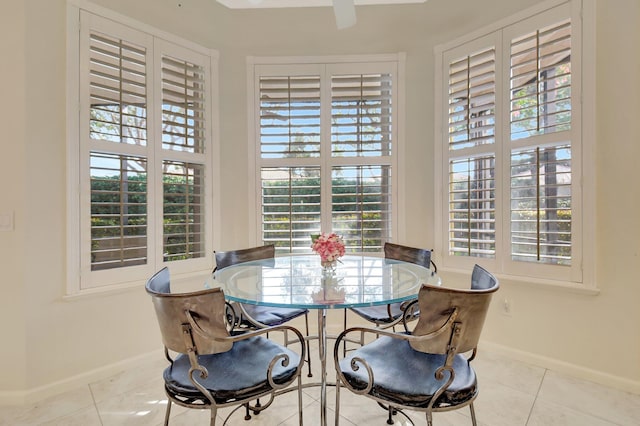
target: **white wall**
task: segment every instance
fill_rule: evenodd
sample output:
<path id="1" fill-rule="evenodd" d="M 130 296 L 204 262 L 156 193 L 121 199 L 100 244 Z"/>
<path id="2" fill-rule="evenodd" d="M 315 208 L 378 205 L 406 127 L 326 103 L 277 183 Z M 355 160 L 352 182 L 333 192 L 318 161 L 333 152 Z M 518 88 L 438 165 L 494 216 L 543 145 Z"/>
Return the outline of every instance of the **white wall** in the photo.
<path id="1" fill-rule="evenodd" d="M 24 204 L 26 185 L 24 181 L 25 176 L 21 167 L 25 162 L 26 103 L 25 98 L 25 41 L 23 36 L 25 32 L 25 20 L 24 5 L 20 2 L 8 2 L 0 17 L 0 26 L 3 32 L 0 38 L 0 54 L 3 59 L 2 64 L 2 90 L 4 101 L 0 103 L 0 127 L 3 131 L 0 139 L 0 213 L 14 216 L 14 231 L 0 232 L 0 285 L 1 289 L 0 306 L 0 335 L 3 341 L 0 357 L 0 368 L 0 400 L 9 391 L 25 388 L 25 365 L 26 339 L 24 317 L 24 264 L 25 254 L 24 237 L 25 233 Z"/>
<path id="2" fill-rule="evenodd" d="M 16 231 L 0 234 L 3 293 L 0 303 L 0 328 L 4 343 L 0 368 L 0 401 L 28 395 L 43 395 L 74 383 L 107 374 L 115 363 L 161 348 L 152 307 L 142 287 L 118 293 L 63 301 L 65 282 L 65 0 L 27 0 L 5 6 L 0 22 L 5 33 L 0 45 L 16 67 L 1 70 L 7 98 L 1 105 L 4 121 L 3 160 L 0 173 L 3 183 L 0 211 L 16 211 Z M 358 26 L 337 32 L 331 8 L 255 11 L 231 11 L 210 0 L 172 0 L 94 0 L 98 4 L 220 51 L 222 183 L 222 248 L 247 245 L 248 199 L 236 199 L 235 194 L 244 192 L 248 181 L 245 56 L 252 55 L 298 55 L 407 52 L 406 142 L 407 202 L 399 211 L 409 232 L 401 242 L 412 245 L 433 246 L 433 200 L 433 47 L 537 3 L 533 0 L 501 0 L 467 1 L 431 0 L 424 4 L 390 8 L 385 6 L 357 7 Z M 631 126 L 640 114 L 638 98 L 640 19 L 637 0 L 598 1 L 597 161 L 597 230 L 597 268 L 599 295 L 595 296 L 503 280 L 484 331 L 484 344 L 533 362 L 640 393 L 640 293 L 638 255 L 639 226 L 636 217 L 640 202 L 637 182 L 630 181 L 640 150 Z M 500 313 L 499 298 L 510 298 L 514 308 L 510 318 Z M 445 273 L 445 279 L 457 281 L 468 278 Z"/>

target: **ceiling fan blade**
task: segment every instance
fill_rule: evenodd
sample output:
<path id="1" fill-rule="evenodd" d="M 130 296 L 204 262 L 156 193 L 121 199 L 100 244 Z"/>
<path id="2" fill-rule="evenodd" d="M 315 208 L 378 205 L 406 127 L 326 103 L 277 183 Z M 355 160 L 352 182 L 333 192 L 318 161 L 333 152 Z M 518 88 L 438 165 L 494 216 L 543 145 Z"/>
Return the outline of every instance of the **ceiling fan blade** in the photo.
<path id="1" fill-rule="evenodd" d="M 333 0 L 333 5 L 337 28 L 342 29 L 350 27 L 356 24 L 356 16 L 355 9 L 354 0 Z"/>

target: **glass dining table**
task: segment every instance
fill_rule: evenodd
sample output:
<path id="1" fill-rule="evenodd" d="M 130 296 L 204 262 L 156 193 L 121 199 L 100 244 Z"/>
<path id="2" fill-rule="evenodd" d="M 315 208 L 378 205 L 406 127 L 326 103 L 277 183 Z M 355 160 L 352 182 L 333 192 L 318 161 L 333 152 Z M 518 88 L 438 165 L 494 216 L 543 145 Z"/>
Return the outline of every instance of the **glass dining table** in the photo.
<path id="1" fill-rule="evenodd" d="M 322 268 L 319 255 L 284 255 L 269 259 L 241 263 L 218 270 L 207 280 L 206 287 L 221 287 L 227 300 L 248 304 L 276 307 L 313 309 L 318 311 L 318 329 L 319 355 L 321 367 L 320 387 L 321 405 L 321 425 L 326 425 L 326 391 L 327 383 L 326 360 L 327 338 L 326 318 L 328 309 L 336 309 L 382 305 L 410 300 L 416 297 L 422 283 L 439 284 L 439 278 L 434 271 L 415 264 L 368 255 L 350 255 L 342 257 L 334 268 Z"/>

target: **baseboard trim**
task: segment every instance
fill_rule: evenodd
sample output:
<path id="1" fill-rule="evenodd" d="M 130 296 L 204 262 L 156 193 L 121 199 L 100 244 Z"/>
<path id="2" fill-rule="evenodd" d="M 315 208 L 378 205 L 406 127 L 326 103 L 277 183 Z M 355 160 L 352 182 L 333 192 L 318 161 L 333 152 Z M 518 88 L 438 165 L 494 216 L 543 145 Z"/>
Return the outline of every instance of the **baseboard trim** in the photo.
<path id="1" fill-rule="evenodd" d="M 636 381 L 602 372 L 597 370 L 591 369 L 556 359 L 512 348 L 491 342 L 481 341 L 479 346 L 481 350 L 485 350 L 498 354 L 506 356 L 512 359 L 565 374 L 576 378 L 585 380 L 627 392 L 640 395 L 640 381 Z"/>
<path id="2" fill-rule="evenodd" d="M 77 388 L 83 386 L 87 386 L 91 383 L 105 379 L 114 375 L 123 370 L 135 367 L 151 357 L 157 358 L 161 351 L 156 350 L 145 354 L 140 355 L 105 366 L 92 370 L 67 378 L 31 389 L 18 391 L 0 391 L 0 405 L 23 405 L 48 398 Z"/>

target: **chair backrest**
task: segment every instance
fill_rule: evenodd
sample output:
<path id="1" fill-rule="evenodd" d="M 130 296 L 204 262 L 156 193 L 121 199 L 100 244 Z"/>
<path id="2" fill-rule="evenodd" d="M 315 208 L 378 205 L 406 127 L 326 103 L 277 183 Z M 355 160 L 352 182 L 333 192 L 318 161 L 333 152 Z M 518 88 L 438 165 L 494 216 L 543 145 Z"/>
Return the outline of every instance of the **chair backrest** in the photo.
<path id="1" fill-rule="evenodd" d="M 407 262 L 416 264 L 424 267 L 429 268 L 431 264 L 431 250 L 417 248 L 386 242 L 384 246 L 384 252 L 385 258 Z"/>
<path id="2" fill-rule="evenodd" d="M 183 326 L 190 325 L 192 329 L 192 338 L 199 354 L 207 354 L 225 352 L 231 349 L 233 343 L 216 341 L 202 335 L 205 334 L 219 338 L 230 336 L 226 328 L 225 315 L 226 306 L 222 290 L 217 288 L 188 293 L 170 293 L 169 270 L 165 267 L 149 279 L 146 284 L 146 291 L 151 295 L 162 336 L 163 344 L 170 350 L 181 353 L 187 353 L 187 344 Z"/>
<path id="3" fill-rule="evenodd" d="M 459 328 L 455 337 L 456 352 L 460 353 L 476 349 L 493 293 L 498 290 L 499 284 L 496 278 L 484 269 L 476 266 L 472 275 L 472 288 L 467 290 L 440 287 L 424 284 L 419 291 L 418 301 L 420 309 L 420 314 L 418 322 L 413 332 L 414 335 L 424 335 L 435 332 L 445 326 L 441 333 L 432 339 L 419 342 L 412 342 L 411 347 L 422 352 L 444 354 L 454 335 L 454 326 Z M 477 280 L 474 288 L 474 276 Z"/>
<path id="4" fill-rule="evenodd" d="M 492 288 L 497 284 L 497 279 L 490 273 L 485 269 L 478 265 L 475 265 L 472 273 L 471 280 L 471 290 L 483 290 Z"/>
<path id="5" fill-rule="evenodd" d="M 265 259 L 275 258 L 275 246 L 272 244 L 257 247 L 237 250 L 233 250 L 221 252 L 214 252 L 216 263 L 216 270 L 224 268 L 239 263 Z"/>

